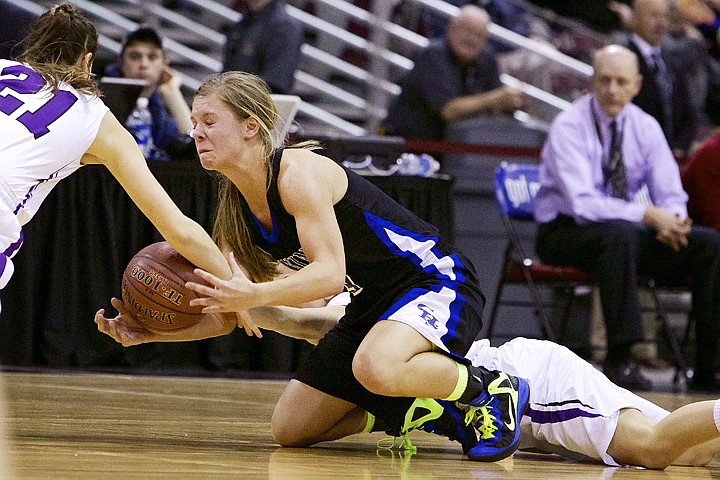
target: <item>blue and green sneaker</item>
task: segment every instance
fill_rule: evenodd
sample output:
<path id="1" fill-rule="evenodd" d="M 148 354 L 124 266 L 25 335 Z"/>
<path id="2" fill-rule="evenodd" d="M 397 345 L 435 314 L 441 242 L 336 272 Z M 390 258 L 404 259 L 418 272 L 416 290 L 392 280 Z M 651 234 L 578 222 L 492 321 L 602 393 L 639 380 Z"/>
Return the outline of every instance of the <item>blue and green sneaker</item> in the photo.
<path id="1" fill-rule="evenodd" d="M 496 372 L 498 376 L 487 387 L 481 394 L 466 405 L 457 403 L 457 406 L 465 412 L 464 424 L 473 426 L 479 434 L 478 442 L 467 451 L 468 458 L 473 461 L 494 462 L 510 456 L 517 449 L 520 436 L 520 420 L 529 402 L 529 387 L 526 380 L 500 372 Z"/>

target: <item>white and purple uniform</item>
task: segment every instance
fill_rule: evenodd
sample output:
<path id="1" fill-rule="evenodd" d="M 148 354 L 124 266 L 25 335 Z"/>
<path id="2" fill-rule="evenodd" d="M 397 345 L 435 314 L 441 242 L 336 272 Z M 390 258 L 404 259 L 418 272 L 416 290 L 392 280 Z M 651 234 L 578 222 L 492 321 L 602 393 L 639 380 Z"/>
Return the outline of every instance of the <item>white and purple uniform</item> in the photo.
<path id="1" fill-rule="evenodd" d="M 623 388 L 616 385 L 597 369 L 565 347 L 549 341 L 521 338 L 516 338 L 498 347 L 491 347 L 486 339 L 475 341 L 466 356 L 474 365 L 501 371 L 526 379 L 530 387 L 530 403 L 520 423 L 521 433 L 518 449 L 557 454 L 570 458 L 599 460 L 608 465 L 618 466 L 617 462 L 606 452 L 617 427 L 620 410 L 627 408 L 637 409 L 656 422 L 667 416 L 669 412 Z"/>
<path id="2" fill-rule="evenodd" d="M 0 150 L 0 289 L 6 285 L 14 269 L 11 259 L 23 242 L 22 226 L 32 218 L 56 183 L 81 167 L 81 158 L 95 139 L 101 122 L 108 109 L 99 98 L 82 93 L 63 83 L 54 95 L 47 87 L 46 81 L 35 71 L 26 65 L 13 61 L 0 59 Z"/>

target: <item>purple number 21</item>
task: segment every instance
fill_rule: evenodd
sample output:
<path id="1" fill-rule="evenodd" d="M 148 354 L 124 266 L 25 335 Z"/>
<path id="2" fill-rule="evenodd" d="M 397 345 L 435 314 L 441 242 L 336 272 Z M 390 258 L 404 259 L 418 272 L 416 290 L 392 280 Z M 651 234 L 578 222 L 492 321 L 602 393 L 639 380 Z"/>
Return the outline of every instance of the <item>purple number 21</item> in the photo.
<path id="1" fill-rule="evenodd" d="M 48 96 L 48 101 L 33 112 L 27 111 L 18 116 L 17 120 L 27 128 L 33 134 L 36 139 L 49 132 L 48 126 L 69 110 L 78 98 L 71 92 L 59 89 L 54 95 Z M 36 93 L 45 86 L 46 82 L 37 72 L 23 65 L 14 65 L 3 68 L 0 75 L 14 75 L 14 78 L 0 78 L 0 93 L 5 87 L 19 94 L 32 94 Z M 10 115 L 23 105 L 22 101 L 9 94 L 0 94 L 0 112 Z M 24 73 L 25 77 L 21 78 Z"/>

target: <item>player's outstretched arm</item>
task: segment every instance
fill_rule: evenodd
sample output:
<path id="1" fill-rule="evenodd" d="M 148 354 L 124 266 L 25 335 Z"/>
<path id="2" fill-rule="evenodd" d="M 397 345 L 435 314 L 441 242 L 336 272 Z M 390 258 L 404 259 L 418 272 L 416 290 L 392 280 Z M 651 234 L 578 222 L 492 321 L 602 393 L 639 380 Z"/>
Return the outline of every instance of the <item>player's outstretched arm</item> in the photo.
<path id="1" fill-rule="evenodd" d="M 323 307 L 311 308 L 300 308 L 279 306 L 275 307 L 256 307 L 247 312 L 256 325 L 262 329 L 271 330 L 288 337 L 306 340 L 312 344 L 317 344 L 324 335 L 337 324 L 340 318 L 344 315 L 345 307 L 340 305 L 328 305 Z"/>
<path id="2" fill-rule="evenodd" d="M 200 322 L 183 329 L 175 331 L 156 332 L 151 330 L 135 319 L 133 315 L 126 310 L 121 300 L 117 298 L 112 298 L 111 303 L 118 312 L 118 316 L 111 318 L 105 317 L 105 309 L 100 309 L 94 317 L 99 331 L 109 336 L 126 347 L 153 342 L 173 342 L 198 340 L 220 336 L 228 334 L 237 326 L 237 320 L 234 314 L 206 314 Z"/>
<path id="3" fill-rule="evenodd" d="M 106 318 L 104 309 L 99 310 L 94 317 L 99 331 L 106 334 L 125 347 L 152 342 L 192 341 L 229 334 L 236 326 L 243 326 L 234 313 L 222 314 L 206 314 L 200 322 L 187 328 L 172 332 L 155 332 L 148 329 L 127 312 L 121 300 L 113 298 L 110 303 L 119 311 L 115 318 Z M 245 328 L 248 335 L 262 336 L 257 328 L 275 331 L 288 337 L 306 340 L 315 345 L 329 330 L 333 328 L 344 314 L 345 308 L 340 305 L 328 305 L 323 307 L 313 308 L 273 307 L 258 307 L 247 312 L 242 318 L 251 324 L 252 334 Z"/>
<path id="4" fill-rule="evenodd" d="M 183 214 L 150 171 L 144 158 L 132 136 L 109 111 L 102 121 L 98 134 L 83 159 L 83 163 L 103 163 L 123 187 L 133 201 L 158 230 L 168 243 L 184 257 L 199 267 L 222 279 L 231 279 L 231 271 L 225 258 L 203 227 Z"/>

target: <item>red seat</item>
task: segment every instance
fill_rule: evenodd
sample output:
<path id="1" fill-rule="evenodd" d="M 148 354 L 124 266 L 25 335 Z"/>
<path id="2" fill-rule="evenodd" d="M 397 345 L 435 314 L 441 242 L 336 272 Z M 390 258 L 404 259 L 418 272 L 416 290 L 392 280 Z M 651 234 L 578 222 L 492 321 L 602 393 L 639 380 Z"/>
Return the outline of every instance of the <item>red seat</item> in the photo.
<path id="1" fill-rule="evenodd" d="M 564 266 L 544 264 L 538 260 L 532 260 L 528 268 L 530 275 L 536 282 L 551 283 L 555 282 L 562 283 L 572 282 L 580 284 L 591 284 L 594 278 L 592 273 L 570 266 Z M 513 260 L 506 266 L 504 275 L 507 282 L 521 283 L 526 281 L 523 266 L 520 262 Z"/>

